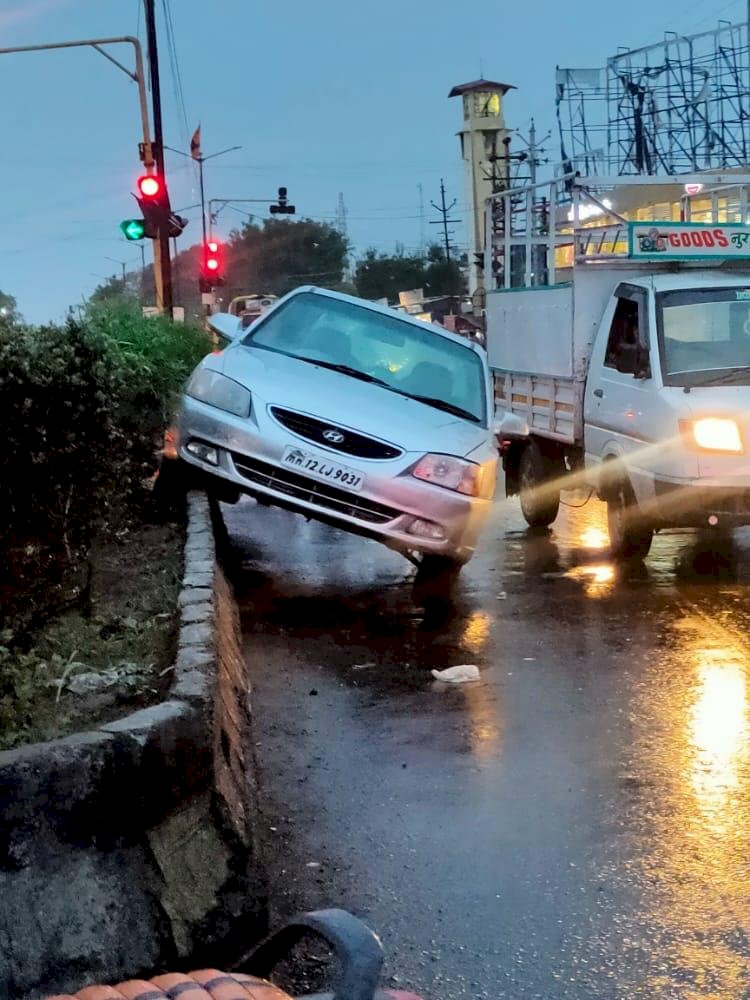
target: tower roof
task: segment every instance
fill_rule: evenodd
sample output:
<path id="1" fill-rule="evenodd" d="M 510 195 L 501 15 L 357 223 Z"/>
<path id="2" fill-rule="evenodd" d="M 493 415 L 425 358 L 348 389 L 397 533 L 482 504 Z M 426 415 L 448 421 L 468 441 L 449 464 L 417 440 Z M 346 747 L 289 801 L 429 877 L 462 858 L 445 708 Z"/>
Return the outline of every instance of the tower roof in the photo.
<path id="1" fill-rule="evenodd" d="M 498 90 L 505 94 L 511 89 L 516 89 L 515 86 L 490 80 L 480 79 L 467 83 L 454 86 L 448 95 L 449 97 L 460 96 L 466 93 L 479 90 Z"/>

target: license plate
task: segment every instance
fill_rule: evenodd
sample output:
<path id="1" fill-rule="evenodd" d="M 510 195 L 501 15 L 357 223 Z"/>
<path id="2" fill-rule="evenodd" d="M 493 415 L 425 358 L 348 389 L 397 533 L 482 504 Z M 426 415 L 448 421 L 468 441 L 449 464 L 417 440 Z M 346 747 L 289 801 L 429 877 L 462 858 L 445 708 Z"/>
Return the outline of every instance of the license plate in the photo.
<path id="1" fill-rule="evenodd" d="M 284 452 L 281 464 L 295 469 L 305 474 L 353 491 L 360 491 L 364 482 L 364 475 L 356 470 L 337 464 L 295 447 L 287 447 Z"/>

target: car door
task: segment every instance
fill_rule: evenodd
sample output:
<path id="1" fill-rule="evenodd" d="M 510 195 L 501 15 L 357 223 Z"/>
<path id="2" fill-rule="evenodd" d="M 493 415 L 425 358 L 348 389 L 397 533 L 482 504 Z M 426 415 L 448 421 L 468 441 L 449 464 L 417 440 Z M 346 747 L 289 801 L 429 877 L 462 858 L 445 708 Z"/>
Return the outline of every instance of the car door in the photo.
<path id="1" fill-rule="evenodd" d="M 653 476 L 649 468 L 654 442 L 649 432 L 650 418 L 656 391 L 649 361 L 651 340 L 650 335 L 649 294 L 646 287 L 622 283 L 617 288 L 603 320 L 600 334 L 594 346 L 587 384 L 584 409 L 587 462 L 595 464 L 612 455 L 622 457 L 629 469 L 634 490 L 639 499 L 645 500 L 653 496 Z"/>

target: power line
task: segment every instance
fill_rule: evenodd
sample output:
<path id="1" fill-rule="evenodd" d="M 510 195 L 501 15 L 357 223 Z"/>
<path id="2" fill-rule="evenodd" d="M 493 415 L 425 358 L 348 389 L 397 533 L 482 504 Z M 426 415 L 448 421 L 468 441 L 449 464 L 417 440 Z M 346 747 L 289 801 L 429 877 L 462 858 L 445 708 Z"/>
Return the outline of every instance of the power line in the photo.
<path id="1" fill-rule="evenodd" d="M 162 0 L 162 5 L 165 23 L 167 46 L 169 58 L 175 104 L 184 146 L 188 148 L 190 132 L 183 87 L 176 45 L 176 36 L 170 0 Z"/>

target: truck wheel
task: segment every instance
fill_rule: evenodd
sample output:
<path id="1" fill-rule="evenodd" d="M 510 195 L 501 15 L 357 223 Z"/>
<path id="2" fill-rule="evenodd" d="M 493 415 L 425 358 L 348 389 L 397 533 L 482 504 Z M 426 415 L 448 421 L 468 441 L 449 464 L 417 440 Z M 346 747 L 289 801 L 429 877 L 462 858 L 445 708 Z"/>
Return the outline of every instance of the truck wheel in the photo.
<path id="1" fill-rule="evenodd" d="M 644 524 L 639 516 L 637 502 L 630 484 L 627 480 L 621 479 L 614 482 L 607 490 L 607 514 L 611 556 L 615 559 L 638 561 L 646 557 L 651 547 L 654 532 L 652 528 Z"/>
<path id="2" fill-rule="evenodd" d="M 521 454 L 519 465 L 519 490 L 522 513 L 528 525 L 532 527 L 546 527 L 553 523 L 558 514 L 560 502 L 560 488 L 554 482 L 556 471 L 554 465 L 544 457 L 538 444 L 532 440 L 524 448 Z"/>

